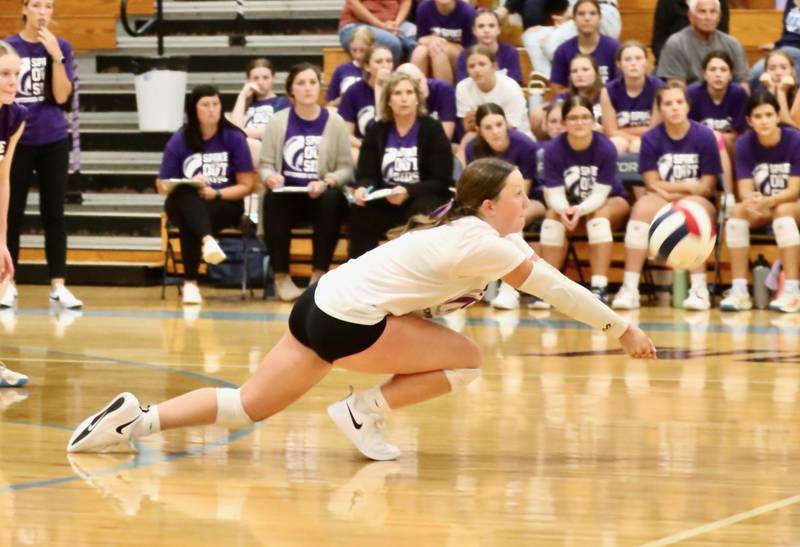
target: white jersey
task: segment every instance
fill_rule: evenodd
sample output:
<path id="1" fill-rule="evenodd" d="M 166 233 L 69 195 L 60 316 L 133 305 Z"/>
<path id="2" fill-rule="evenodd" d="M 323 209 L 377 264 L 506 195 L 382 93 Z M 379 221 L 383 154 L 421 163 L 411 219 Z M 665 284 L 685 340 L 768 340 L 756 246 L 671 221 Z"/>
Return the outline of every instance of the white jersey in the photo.
<path id="1" fill-rule="evenodd" d="M 388 315 L 400 316 L 415 313 L 428 317 L 435 317 L 467 306 L 481 299 L 489 282 L 503 277 L 532 255 L 533 251 L 519 233 L 503 237 L 486 222 L 474 216 L 468 216 L 438 227 L 410 232 L 332 270 L 320 279 L 315 295 L 315 303 L 326 314 L 347 322 L 369 325 L 376 324 Z"/>
<path id="2" fill-rule="evenodd" d="M 488 92 L 484 93 L 470 77 L 459 82 L 456 87 L 456 98 L 457 114 L 458 118 L 464 118 L 470 110 L 488 102 L 496 103 L 503 108 L 510 126 L 532 137 L 525 98 L 519 84 L 508 76 L 498 72 L 495 76 L 495 87 Z"/>

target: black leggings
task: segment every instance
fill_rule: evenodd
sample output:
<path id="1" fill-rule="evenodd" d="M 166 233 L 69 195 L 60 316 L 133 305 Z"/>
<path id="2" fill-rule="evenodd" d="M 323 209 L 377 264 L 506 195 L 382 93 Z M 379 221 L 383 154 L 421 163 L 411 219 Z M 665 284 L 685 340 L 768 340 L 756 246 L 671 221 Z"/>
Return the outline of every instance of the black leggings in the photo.
<path id="1" fill-rule="evenodd" d="M 446 202 L 450 198 L 434 194 L 425 194 L 405 201 L 402 205 L 396 206 L 383 199 L 367 202 L 365 206 L 351 205 L 350 210 L 349 228 L 350 246 L 350 258 L 355 258 L 378 246 L 380 240 L 384 238 L 387 230 L 404 224 L 408 219 L 417 214 L 429 213 Z"/>
<path id="2" fill-rule="evenodd" d="M 312 350 L 325 361 L 332 363 L 338 359 L 356 354 L 369 348 L 380 338 L 386 326 L 386 318 L 373 325 L 363 325 L 337 319 L 327 314 L 317 307 L 313 298 L 318 284 L 314 283 L 306 289 L 294 305 L 289 320 L 289 328 L 292 335 L 302 344 Z"/>
<path id="3" fill-rule="evenodd" d="M 267 192 L 264 197 L 263 210 L 265 243 L 269 253 L 274 273 L 289 273 L 291 228 L 299 223 L 311 221 L 313 232 L 312 266 L 314 270 L 328 271 L 340 233 L 342 222 L 347 213 L 347 202 L 342 192 L 337 189 L 328 188 L 321 195 L 314 199 L 304 194 L 286 194 Z"/>
<path id="4" fill-rule="evenodd" d="M 20 247 L 20 234 L 27 198 L 34 172 L 38 182 L 40 215 L 45 237 L 45 252 L 50 279 L 65 277 L 67 240 L 64 213 L 64 205 L 68 173 L 69 151 L 69 139 L 64 139 L 53 143 L 42 145 L 17 145 L 12 163 L 10 177 L 10 193 L 7 235 L 7 244 L 15 266 L 18 262 Z"/>
<path id="5" fill-rule="evenodd" d="M 197 279 L 201 256 L 202 240 L 205 236 L 212 235 L 227 227 L 239 227 L 243 211 L 243 201 L 217 200 L 210 201 L 202 199 L 195 188 L 188 185 L 178 185 L 165 200 L 165 209 L 169 218 L 179 229 L 180 234 L 181 250 L 186 280 L 193 281 Z"/>

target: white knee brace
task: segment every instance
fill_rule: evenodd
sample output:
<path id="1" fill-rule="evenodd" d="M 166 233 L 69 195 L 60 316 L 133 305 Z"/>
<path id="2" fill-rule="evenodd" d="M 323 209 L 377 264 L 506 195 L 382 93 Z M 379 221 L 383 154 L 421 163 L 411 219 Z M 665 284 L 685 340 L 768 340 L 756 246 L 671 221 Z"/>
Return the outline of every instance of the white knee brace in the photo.
<path id="1" fill-rule="evenodd" d="M 785 216 L 787 217 L 780 217 L 773 220 L 772 225 L 778 247 L 782 248 L 800 245 L 800 232 L 797 223 L 793 217 Z"/>
<path id="2" fill-rule="evenodd" d="M 563 247 L 566 242 L 566 227 L 559 221 L 550 219 L 546 219 L 542 222 L 540 236 L 540 244 L 548 246 Z"/>
<path id="3" fill-rule="evenodd" d="M 468 385 L 477 379 L 481 373 L 479 368 L 464 368 L 462 369 L 444 369 L 443 371 L 451 386 L 451 392 L 455 392 L 463 390 Z"/>
<path id="4" fill-rule="evenodd" d="M 734 249 L 737 248 L 748 248 L 750 245 L 750 231 L 749 224 L 745 219 L 737 218 L 731 218 L 727 220 L 725 227 L 726 229 L 726 240 L 728 248 Z"/>
<path id="5" fill-rule="evenodd" d="M 613 238 L 609 219 L 602 217 L 597 217 L 588 220 L 586 224 L 587 234 L 589 244 L 596 244 L 613 242 Z"/>
<path id="6" fill-rule="evenodd" d="M 649 225 L 648 223 L 636 220 L 630 220 L 627 225 L 624 243 L 626 247 L 633 249 L 644 250 L 648 249 L 649 233 Z"/>
<path id="7" fill-rule="evenodd" d="M 253 424 L 253 420 L 248 416 L 243 407 L 241 399 L 241 394 L 239 389 L 229 388 L 216 388 L 217 410 L 217 416 L 215 424 L 231 428 L 241 428 Z"/>

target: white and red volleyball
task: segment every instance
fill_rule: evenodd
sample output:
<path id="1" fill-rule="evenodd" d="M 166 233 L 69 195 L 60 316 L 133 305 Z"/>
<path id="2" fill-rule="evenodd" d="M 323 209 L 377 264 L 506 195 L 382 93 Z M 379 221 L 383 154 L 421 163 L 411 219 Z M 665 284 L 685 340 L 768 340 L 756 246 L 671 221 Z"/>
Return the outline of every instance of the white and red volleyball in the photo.
<path id="1" fill-rule="evenodd" d="M 688 199 L 681 199 L 666 205 L 657 212 L 649 227 L 649 255 L 663 258 L 668 266 L 676 270 L 690 270 L 705 263 L 712 251 L 716 240 L 715 226 L 707 211 L 698 203 Z"/>

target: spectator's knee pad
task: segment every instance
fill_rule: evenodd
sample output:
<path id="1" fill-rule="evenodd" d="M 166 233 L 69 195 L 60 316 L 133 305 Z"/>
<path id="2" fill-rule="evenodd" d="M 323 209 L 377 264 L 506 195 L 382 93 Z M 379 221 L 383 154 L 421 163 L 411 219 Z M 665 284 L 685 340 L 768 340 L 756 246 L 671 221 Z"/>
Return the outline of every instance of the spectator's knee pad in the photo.
<path id="1" fill-rule="evenodd" d="M 782 248 L 800 245 L 800 232 L 796 221 L 793 217 L 785 216 L 773 220 L 772 225 L 778 247 Z"/>
<path id="2" fill-rule="evenodd" d="M 609 219 L 602 217 L 596 217 L 588 220 L 586 224 L 587 234 L 589 244 L 596 244 L 613 242 L 613 238 Z"/>
<path id="3" fill-rule="evenodd" d="M 480 368 L 463 368 L 461 369 L 444 369 L 443 371 L 451 386 L 451 392 L 455 392 L 463 390 L 468 385 L 477 379 L 480 375 Z"/>
<path id="4" fill-rule="evenodd" d="M 216 388 L 217 410 L 217 415 L 215 424 L 231 428 L 241 428 L 253 424 L 253 421 L 244 410 L 241 399 L 241 393 L 239 389 L 229 388 Z"/>
<path id="5" fill-rule="evenodd" d="M 749 224 L 745 219 L 737 218 L 729 218 L 725 225 L 726 233 L 726 240 L 728 248 L 734 249 L 737 248 L 748 248 L 750 245 L 750 231 Z"/>
<path id="6" fill-rule="evenodd" d="M 556 220 L 549 219 L 545 219 L 542 223 L 540 235 L 540 244 L 548 246 L 563 247 L 566 242 L 566 228 L 562 223 Z"/>
<path id="7" fill-rule="evenodd" d="M 649 234 L 648 236 L 649 227 L 648 223 L 636 220 L 630 220 L 627 225 L 624 243 L 626 247 L 639 250 L 646 250 L 648 247 Z"/>

